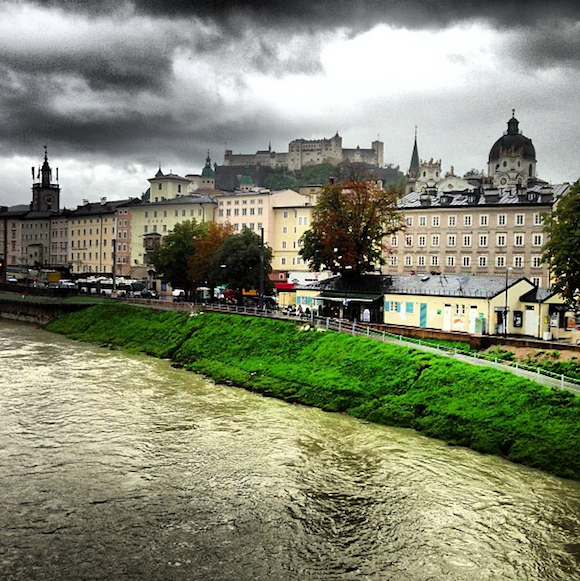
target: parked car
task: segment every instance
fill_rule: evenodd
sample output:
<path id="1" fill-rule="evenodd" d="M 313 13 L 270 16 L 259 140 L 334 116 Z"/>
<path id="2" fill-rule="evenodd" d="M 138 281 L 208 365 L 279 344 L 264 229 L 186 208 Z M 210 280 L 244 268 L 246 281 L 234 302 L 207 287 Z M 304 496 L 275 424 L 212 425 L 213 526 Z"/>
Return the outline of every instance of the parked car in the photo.
<path id="1" fill-rule="evenodd" d="M 6 278 L 6 282 L 11 283 L 18 283 L 18 279 L 16 277 L 10 276 Z"/>
<path id="2" fill-rule="evenodd" d="M 160 297 L 159 296 L 158 292 L 154 289 L 143 289 L 141 292 L 141 298 L 150 299 L 157 299 Z"/>

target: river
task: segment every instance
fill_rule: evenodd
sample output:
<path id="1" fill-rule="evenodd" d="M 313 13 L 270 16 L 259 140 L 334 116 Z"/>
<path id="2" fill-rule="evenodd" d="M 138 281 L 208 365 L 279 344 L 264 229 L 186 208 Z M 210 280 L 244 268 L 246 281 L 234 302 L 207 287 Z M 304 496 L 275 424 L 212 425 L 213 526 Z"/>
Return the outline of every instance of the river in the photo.
<path id="1" fill-rule="evenodd" d="M 212 382 L 188 372 L 171 368 L 168 362 L 77 343 L 32 326 L 0 321 L 0 577 L 1 581 L 158 580 L 395 580 L 580 580 L 580 484 L 429 439 L 411 431 L 367 424 L 348 417 L 285 403 Z"/>

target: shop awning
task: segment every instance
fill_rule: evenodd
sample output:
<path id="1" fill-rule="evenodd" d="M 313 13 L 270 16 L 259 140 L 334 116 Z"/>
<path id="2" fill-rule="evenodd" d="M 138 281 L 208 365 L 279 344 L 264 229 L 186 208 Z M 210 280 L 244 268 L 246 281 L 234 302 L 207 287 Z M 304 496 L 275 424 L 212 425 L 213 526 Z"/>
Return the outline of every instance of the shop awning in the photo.
<path id="1" fill-rule="evenodd" d="M 294 288 L 295 288 L 293 283 L 280 282 L 276 282 L 274 287 L 278 290 L 294 290 Z"/>

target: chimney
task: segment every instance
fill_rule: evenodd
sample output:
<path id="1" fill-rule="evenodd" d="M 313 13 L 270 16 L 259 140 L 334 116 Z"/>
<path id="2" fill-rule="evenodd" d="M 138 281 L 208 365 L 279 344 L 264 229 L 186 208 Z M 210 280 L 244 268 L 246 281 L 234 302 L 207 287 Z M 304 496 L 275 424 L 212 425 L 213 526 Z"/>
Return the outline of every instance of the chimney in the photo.
<path id="1" fill-rule="evenodd" d="M 106 203 L 107 199 L 106 197 L 101 197 L 101 202 L 100 200 L 101 205 L 104 205 Z"/>

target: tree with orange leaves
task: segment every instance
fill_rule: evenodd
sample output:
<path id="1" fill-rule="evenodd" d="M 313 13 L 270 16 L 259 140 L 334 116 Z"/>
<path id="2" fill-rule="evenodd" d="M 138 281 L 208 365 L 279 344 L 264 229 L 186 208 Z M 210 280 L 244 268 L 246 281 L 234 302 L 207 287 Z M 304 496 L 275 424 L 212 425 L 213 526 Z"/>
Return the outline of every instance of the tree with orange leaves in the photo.
<path id="1" fill-rule="evenodd" d="M 233 234 L 233 226 L 229 223 L 223 225 L 212 222 L 201 224 L 195 242 L 193 252 L 187 256 L 188 274 L 191 279 L 196 282 L 196 286 L 205 285 L 209 287 L 213 298 L 213 291 L 216 281 L 214 278 L 215 270 L 212 263 L 215 255 L 226 239 Z"/>
<path id="2" fill-rule="evenodd" d="M 384 241 L 388 237 L 402 228 L 402 217 L 397 208 L 397 194 L 395 188 L 390 187 L 385 189 L 373 181 L 352 180 L 342 184 L 331 184 L 323 188 L 319 196 L 313 215 L 312 227 L 301 237 L 302 247 L 299 253 L 309 264 L 310 268 L 316 271 L 327 269 L 336 274 L 359 276 L 365 273 L 372 272 L 380 265 L 384 264 L 384 256 L 388 249 Z"/>

